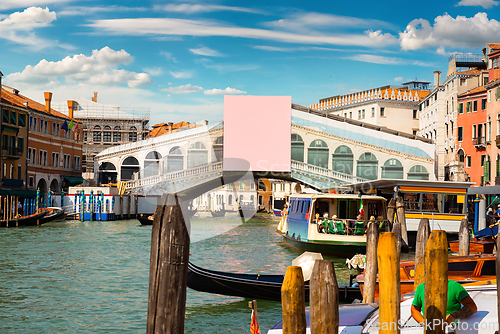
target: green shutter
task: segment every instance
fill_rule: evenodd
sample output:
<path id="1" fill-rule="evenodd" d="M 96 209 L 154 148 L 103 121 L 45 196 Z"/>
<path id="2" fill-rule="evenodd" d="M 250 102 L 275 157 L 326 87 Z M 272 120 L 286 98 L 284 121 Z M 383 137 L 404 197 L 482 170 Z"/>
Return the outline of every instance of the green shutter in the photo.
<path id="1" fill-rule="evenodd" d="M 499 90 L 500 88 L 498 87 L 497 87 L 495 92 L 496 100 L 500 99 L 499 98 Z"/>
<path id="2" fill-rule="evenodd" d="M 483 172 L 485 181 L 489 181 L 490 177 L 490 161 L 485 161 L 483 167 Z"/>

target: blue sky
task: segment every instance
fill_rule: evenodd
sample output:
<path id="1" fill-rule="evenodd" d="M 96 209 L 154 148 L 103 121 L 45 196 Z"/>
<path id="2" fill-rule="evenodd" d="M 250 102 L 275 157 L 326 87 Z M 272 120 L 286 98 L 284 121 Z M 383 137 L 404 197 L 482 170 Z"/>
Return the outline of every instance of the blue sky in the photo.
<path id="1" fill-rule="evenodd" d="M 0 0 L 0 69 L 4 74 L 3 83 L 16 88 L 29 97 L 42 102 L 44 91 L 53 91 L 55 103 L 82 96 L 89 99 L 98 91 L 98 102 L 116 104 L 126 108 L 150 108 L 152 123 L 187 121 L 200 122 L 206 119 L 213 123 L 222 120 L 224 94 L 266 95 L 290 95 L 295 104 L 310 105 L 322 98 L 391 84 L 395 85 L 414 79 L 432 81 L 435 69 L 446 73 L 448 58 L 452 52 L 480 52 L 485 43 L 500 42 L 500 11 L 499 0 L 420 1 L 416 2 L 386 1 L 243 1 L 178 1 L 11 0 Z"/>

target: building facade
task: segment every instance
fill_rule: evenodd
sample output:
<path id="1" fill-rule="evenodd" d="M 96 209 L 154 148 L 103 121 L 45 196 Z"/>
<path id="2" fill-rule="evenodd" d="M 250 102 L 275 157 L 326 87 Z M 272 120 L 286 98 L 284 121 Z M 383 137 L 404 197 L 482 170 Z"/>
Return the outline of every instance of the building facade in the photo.
<path id="1" fill-rule="evenodd" d="M 2 86 L 5 98 L 12 104 L 20 108 L 25 108 L 30 116 L 26 124 L 28 131 L 28 135 L 26 156 L 27 168 L 27 187 L 31 190 L 39 189 L 42 196 L 46 201 L 49 190 L 54 194 L 60 194 L 61 190 L 67 189 L 70 185 L 81 184 L 83 180 L 81 176 L 82 143 L 77 139 L 82 137 L 79 129 L 69 117 L 51 108 L 52 93 L 48 92 L 44 93 L 45 105 L 39 103 L 20 94 L 19 90 L 6 86 Z"/>
<path id="2" fill-rule="evenodd" d="M 419 101 L 429 94 L 428 82 L 408 82 L 402 87 L 385 86 L 351 94 L 337 96 L 321 99 L 319 103 L 309 107 L 322 111 L 332 115 L 336 115 L 348 119 L 354 119 L 362 122 L 392 129 L 401 132 L 414 135 L 418 135 L 419 125 L 419 116 L 418 109 Z M 397 118 L 397 122 L 393 121 Z"/>
<path id="3" fill-rule="evenodd" d="M 107 148 L 145 139 L 149 131 L 149 110 L 145 108 L 129 109 L 123 108 L 118 105 L 104 104 L 97 103 L 97 93 L 94 93 L 94 97 L 90 100 L 81 97 L 75 100 L 69 100 L 64 103 L 60 103 L 56 104 L 60 110 L 68 110 L 68 116 L 71 112 L 75 119 L 80 122 L 83 130 L 83 147 L 82 170 L 84 179 L 92 183 L 94 182 L 94 159 L 96 155 Z M 113 184 L 117 179 L 109 179 Z"/>

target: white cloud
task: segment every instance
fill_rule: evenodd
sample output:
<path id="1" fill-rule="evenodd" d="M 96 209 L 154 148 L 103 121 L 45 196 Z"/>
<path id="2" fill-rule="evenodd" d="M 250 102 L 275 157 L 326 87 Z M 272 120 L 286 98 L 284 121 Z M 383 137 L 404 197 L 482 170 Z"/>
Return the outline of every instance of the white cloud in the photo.
<path id="1" fill-rule="evenodd" d="M 461 0 L 460 2 L 455 5 L 458 6 L 480 6 L 486 9 L 487 9 L 493 6 L 497 6 L 499 3 L 498 1 L 492 0 Z"/>
<path id="2" fill-rule="evenodd" d="M 408 65 L 429 66 L 433 66 L 433 64 L 414 60 L 408 60 L 400 58 L 394 57 L 390 57 L 368 54 L 358 54 L 341 58 L 348 59 L 357 61 L 377 64 L 390 65 Z"/>
<path id="3" fill-rule="evenodd" d="M 324 51 L 345 52 L 350 52 L 350 50 L 342 49 L 331 48 L 321 47 L 308 46 L 306 47 L 280 47 L 261 45 L 256 45 L 251 47 L 262 50 L 266 51 L 277 52 L 289 52 L 302 51 L 319 50 Z"/>
<path id="4" fill-rule="evenodd" d="M 36 36 L 34 32 L 37 29 L 47 27 L 57 18 L 55 12 L 50 12 L 48 8 L 43 9 L 38 7 L 30 7 L 21 12 L 15 12 L 11 14 L 4 19 L 0 21 L 0 38 L 8 40 L 14 43 L 28 46 L 37 50 L 57 46 L 69 49 L 71 47 L 67 45 L 59 45 L 57 41 L 44 39 Z"/>
<path id="5" fill-rule="evenodd" d="M 59 61 L 48 61 L 44 59 L 34 66 L 27 65 L 23 71 L 10 74 L 6 76 L 6 80 L 16 83 L 31 83 L 35 84 L 52 83 L 57 83 L 59 78 L 64 78 L 67 83 L 85 82 L 102 85 L 116 85 L 125 83 L 130 87 L 138 87 L 147 85 L 152 83 L 153 81 L 147 73 L 138 73 L 115 68 L 119 65 L 128 63 L 132 61 L 132 57 L 125 50 L 115 51 L 106 46 L 99 50 L 93 50 L 92 55 L 88 57 L 82 54 L 72 56 L 68 56 Z"/>
<path id="6" fill-rule="evenodd" d="M 375 31 L 371 30 L 365 32 L 376 44 L 381 45 L 387 45 L 396 44 L 398 40 L 395 36 L 389 33 L 385 33 L 385 34 L 380 30 Z"/>
<path id="7" fill-rule="evenodd" d="M 445 50 L 445 48 L 441 46 L 442 47 L 439 47 L 436 51 L 437 54 L 445 56 L 449 56 L 450 53 Z"/>
<path id="8" fill-rule="evenodd" d="M 438 47 L 471 48 L 483 47 L 486 42 L 497 40 L 500 33 L 500 22 L 494 19 L 489 20 L 486 13 L 478 13 L 473 17 L 458 16 L 454 18 L 447 14 L 435 18 L 433 27 L 426 19 L 417 19 L 410 22 L 404 32 L 400 33 L 400 45 L 403 50 L 414 50 L 438 46 Z"/>
<path id="9" fill-rule="evenodd" d="M 222 95 L 241 94 L 245 94 L 248 92 L 239 90 L 232 88 L 228 87 L 225 89 L 216 89 L 206 90 L 205 89 L 204 94 L 209 95 Z"/>
<path id="10" fill-rule="evenodd" d="M 166 5 L 160 5 L 154 6 L 155 10 L 161 10 L 170 12 L 174 12 L 190 14 L 197 13 L 202 13 L 218 11 L 232 11 L 254 13 L 262 13 L 262 11 L 249 8 L 228 6 L 216 5 L 194 4 L 168 4 Z"/>
<path id="11" fill-rule="evenodd" d="M 144 68 L 143 70 L 149 74 L 149 75 L 154 76 L 158 76 L 162 74 L 163 74 L 163 72 L 162 68 L 158 67 L 153 67 L 155 68 Z"/>
<path id="12" fill-rule="evenodd" d="M 59 16 L 84 16 L 91 15 L 96 13 L 109 12 L 125 12 L 132 11 L 136 12 L 148 10 L 146 8 L 130 7 L 111 5 L 104 7 L 79 6 L 75 6 L 67 7 L 63 10 L 57 12 Z"/>
<path id="13" fill-rule="evenodd" d="M 46 6 L 50 4 L 54 4 L 70 2 L 72 0 L 1 0 L 0 3 L 0 10 L 4 10 L 21 8 L 25 8 L 33 6 Z"/>
<path id="14" fill-rule="evenodd" d="M 402 82 L 404 80 L 403 77 L 399 76 L 399 77 L 394 78 L 394 81 L 397 82 Z"/>
<path id="15" fill-rule="evenodd" d="M 198 86 L 194 86 L 190 84 L 186 84 L 188 85 L 183 85 L 175 87 L 170 87 L 162 89 L 162 91 L 163 91 L 174 94 L 184 94 L 198 92 L 203 90 L 203 88 Z"/>
<path id="16" fill-rule="evenodd" d="M 169 60 L 172 60 L 173 62 L 177 62 L 176 58 L 172 56 L 172 53 L 167 51 L 160 51 L 160 55 L 164 56 L 165 57 Z"/>
<path id="17" fill-rule="evenodd" d="M 193 76 L 192 72 L 187 72 L 189 71 L 183 72 L 174 72 L 170 71 L 170 74 L 174 77 L 178 79 L 185 79 L 193 77 Z"/>
<path id="18" fill-rule="evenodd" d="M 211 49 L 207 47 L 200 47 L 202 48 L 194 49 L 188 49 L 194 54 L 206 56 L 219 57 L 223 56 L 222 54 L 217 51 Z"/>
<path id="19" fill-rule="evenodd" d="M 260 67 L 259 65 L 247 64 L 249 65 L 237 64 L 215 64 L 207 60 L 205 60 L 201 63 L 207 68 L 214 69 L 219 72 L 225 72 L 223 73 L 232 72 L 247 71 L 259 69 Z"/>
<path id="20" fill-rule="evenodd" d="M 102 32 L 117 35 L 146 36 L 163 36 L 167 35 L 178 36 L 217 36 L 272 40 L 276 41 L 292 43 L 300 43 L 310 45 L 322 44 L 343 45 L 356 45 L 366 47 L 380 47 L 391 41 L 386 34 L 381 37 L 377 34 L 369 36 L 370 33 L 356 34 L 333 34 L 329 32 L 323 33 L 316 32 L 310 33 L 297 33 L 281 31 L 240 27 L 208 21 L 200 20 L 190 20 L 170 18 L 138 18 L 134 19 L 122 19 L 96 20 L 88 25 Z"/>

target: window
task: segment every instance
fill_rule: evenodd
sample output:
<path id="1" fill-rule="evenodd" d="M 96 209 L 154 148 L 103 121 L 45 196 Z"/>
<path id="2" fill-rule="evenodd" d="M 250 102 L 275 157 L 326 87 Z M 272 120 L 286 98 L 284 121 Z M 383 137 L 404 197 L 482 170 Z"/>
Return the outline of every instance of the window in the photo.
<path id="1" fill-rule="evenodd" d="M 53 151 L 52 156 L 52 167 L 55 167 L 56 166 L 55 162 L 56 162 L 55 154 Z"/>
<path id="2" fill-rule="evenodd" d="M 362 112 L 362 118 L 365 119 L 365 109 L 363 109 Z"/>
<path id="3" fill-rule="evenodd" d="M 477 100 L 474 100 L 473 103 L 473 112 L 477 112 Z"/>
<path id="4" fill-rule="evenodd" d="M 361 110 L 358 110 L 358 119 L 361 119 Z"/>
<path id="5" fill-rule="evenodd" d="M 493 64 L 493 68 L 498 68 L 500 65 L 499 66 L 500 62 L 500 57 L 496 57 L 498 58 L 494 58 L 492 64 Z"/>
<path id="6" fill-rule="evenodd" d="M 129 141 L 132 142 L 136 142 L 137 140 L 137 134 L 136 130 L 137 131 L 136 127 L 132 126 L 133 127 L 130 127 L 129 137 Z"/>
<path id="7" fill-rule="evenodd" d="M 462 114 L 463 112 L 463 103 L 459 103 L 458 106 L 458 114 Z"/>
<path id="8" fill-rule="evenodd" d="M 471 165 L 471 156 L 467 156 L 467 167 L 469 167 L 470 169 Z"/>
<path id="9" fill-rule="evenodd" d="M 32 157 L 32 149 L 30 148 L 28 148 L 28 153 L 27 160 L 28 158 L 29 162 L 33 162 L 31 161 Z"/>
<path id="10" fill-rule="evenodd" d="M 375 117 L 375 109 L 376 108 L 372 107 L 372 117 Z"/>
<path id="11" fill-rule="evenodd" d="M 350 114 L 349 117 L 351 120 L 352 118 L 352 112 L 348 113 Z"/>
<path id="12" fill-rule="evenodd" d="M 45 151 L 43 153 L 43 161 L 44 161 L 43 165 L 46 166 L 47 166 L 47 153 L 49 152 Z"/>
<path id="13" fill-rule="evenodd" d="M 487 101 L 485 97 L 483 100 L 482 98 L 482 110 L 486 110 L 486 103 Z"/>
<path id="14" fill-rule="evenodd" d="M 31 176 L 29 178 L 29 186 L 32 187 L 34 186 L 34 178 L 35 177 Z"/>
<path id="15" fill-rule="evenodd" d="M 471 104 L 469 100 L 467 103 L 466 101 L 466 113 L 470 113 L 471 111 Z"/>
<path id="16" fill-rule="evenodd" d="M 458 127 L 458 140 L 459 142 L 463 141 L 463 127 Z"/>
<path id="17" fill-rule="evenodd" d="M 380 109 L 380 115 L 381 117 L 385 117 L 385 109 L 386 108 L 382 107 Z"/>
<path id="18" fill-rule="evenodd" d="M 15 111 L 11 111 L 10 124 L 15 125 L 17 125 L 17 113 Z"/>
<path id="19" fill-rule="evenodd" d="M 480 164 L 482 168 L 484 166 L 485 158 L 486 160 L 486 155 L 481 155 L 481 164 Z"/>
<path id="20" fill-rule="evenodd" d="M 32 155 L 32 159 L 34 159 L 30 162 L 33 164 L 36 164 L 37 160 L 37 150 L 33 148 Z"/>
<path id="21" fill-rule="evenodd" d="M 56 125 L 54 121 L 52 124 L 52 135 L 55 136 L 56 136 Z"/>
<path id="22" fill-rule="evenodd" d="M 24 151 L 24 138 L 18 138 L 17 143 L 17 149 L 18 153 L 23 153 Z"/>
<path id="23" fill-rule="evenodd" d="M 120 130 L 120 126 L 116 126 L 114 127 L 113 138 L 113 142 L 117 142 L 121 141 L 121 133 L 119 132 Z"/>
<path id="24" fill-rule="evenodd" d="M 111 142 L 111 127 L 109 126 L 105 126 L 104 128 L 103 137 L 103 141 L 107 143 Z"/>
<path id="25" fill-rule="evenodd" d="M 94 128 L 93 137 L 93 141 L 96 142 L 101 142 L 101 127 L 98 125 L 97 124 Z"/>
<path id="26" fill-rule="evenodd" d="M 417 110 L 413 110 L 413 119 L 417 119 L 418 117 L 418 115 Z"/>
<path id="27" fill-rule="evenodd" d="M 18 125 L 21 127 L 27 126 L 26 125 L 26 114 L 19 114 L 19 121 Z"/>
<path id="28" fill-rule="evenodd" d="M 43 152 L 41 149 L 39 152 L 39 164 L 42 165 L 43 165 L 43 156 L 44 158 Z"/>
<path id="29" fill-rule="evenodd" d="M 473 125 L 472 133 L 473 137 L 473 139 L 476 139 L 477 137 L 477 126 L 475 125 Z"/>

